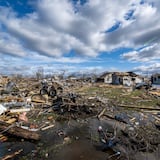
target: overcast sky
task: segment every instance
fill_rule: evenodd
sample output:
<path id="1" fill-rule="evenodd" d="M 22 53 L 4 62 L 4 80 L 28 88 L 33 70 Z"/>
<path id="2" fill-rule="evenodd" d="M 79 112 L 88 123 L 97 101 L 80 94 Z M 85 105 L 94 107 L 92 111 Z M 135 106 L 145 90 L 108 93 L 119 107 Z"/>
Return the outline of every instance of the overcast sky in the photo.
<path id="1" fill-rule="evenodd" d="M 65 70 L 69 72 L 75 72 L 77 71 L 84 72 L 115 71 L 135 71 L 141 73 L 153 73 L 160 72 L 160 0 L 0 0 L 0 73 L 6 74 L 17 73 L 27 74 L 34 73 L 38 67 L 43 67 L 46 73 L 53 73 L 58 70 Z"/>

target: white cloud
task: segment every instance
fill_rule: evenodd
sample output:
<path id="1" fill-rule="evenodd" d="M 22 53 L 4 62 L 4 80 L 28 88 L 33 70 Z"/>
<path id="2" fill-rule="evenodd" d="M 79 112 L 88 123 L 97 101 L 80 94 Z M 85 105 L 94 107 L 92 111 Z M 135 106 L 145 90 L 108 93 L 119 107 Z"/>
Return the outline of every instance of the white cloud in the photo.
<path id="1" fill-rule="evenodd" d="M 147 62 L 151 60 L 159 59 L 160 55 L 160 48 L 157 43 L 160 33 L 160 0 L 146 0 L 144 4 L 140 4 L 141 0 L 123 0 L 119 1 L 107 0 L 88 0 L 85 4 L 81 5 L 78 3 L 74 5 L 71 0 L 38 0 L 34 5 L 34 13 L 29 13 L 23 16 L 19 16 L 10 6 L 6 7 L 0 7 L 0 54 L 18 56 L 25 58 L 33 59 L 31 63 L 35 61 L 49 61 L 67 63 L 81 63 L 87 61 L 89 57 L 94 57 L 98 56 L 99 52 L 108 51 L 121 47 L 126 47 L 133 48 L 134 52 L 125 53 L 121 56 L 129 61 Z M 118 22 L 120 25 L 114 32 L 105 32 Z M 66 57 L 71 50 L 74 50 L 78 57 L 74 57 L 70 58 Z M 144 46 L 146 47 L 140 50 L 135 49 Z M 88 58 L 79 58 L 79 55 Z M 132 12 L 132 15 L 127 15 Z M 124 18 L 128 16 L 128 19 Z"/>
<path id="2" fill-rule="evenodd" d="M 89 58 L 87 59 L 88 58 L 78 57 L 58 57 L 54 59 L 53 59 L 49 57 L 43 56 L 45 55 L 40 55 L 36 53 L 31 53 L 30 57 L 33 59 L 31 59 L 33 63 L 34 60 L 36 64 L 38 61 L 44 61 L 50 63 L 54 63 L 58 62 L 63 64 L 66 63 L 74 64 L 83 63 L 91 60 Z"/>
<path id="3" fill-rule="evenodd" d="M 89 56 L 97 56 L 98 52 L 107 50 L 107 49 L 110 44 L 105 42 L 104 39 L 111 40 L 104 32 L 114 25 L 115 21 L 121 21 L 125 23 L 124 16 L 132 7 L 133 0 L 131 1 L 122 0 L 121 2 L 117 1 L 113 3 L 111 0 L 105 1 L 99 0 L 89 1 L 83 5 L 76 5 L 78 12 L 75 12 L 75 7 L 70 1 L 66 0 L 39 0 L 37 4 L 36 9 L 34 13 L 27 14 L 23 17 L 17 17 L 17 14 L 10 8 L 1 7 L 1 11 L 0 18 L 2 24 L 7 28 L 7 32 L 22 42 L 23 47 L 24 47 L 31 51 L 37 52 L 44 55 L 60 57 L 68 52 L 73 49 L 79 54 Z M 110 38 L 114 39 L 114 35 L 113 37 Z M 117 11 L 119 12 L 117 15 Z"/>
<path id="4" fill-rule="evenodd" d="M 136 67 L 132 70 L 134 71 L 145 74 L 150 74 L 159 73 L 160 71 L 160 63 L 158 62 L 153 63 L 155 64 L 146 65 L 142 65 L 138 67 Z"/>
<path id="5" fill-rule="evenodd" d="M 26 51 L 21 44 L 20 41 L 15 38 L 16 37 L 11 36 L 8 34 L 4 32 L 0 32 L 0 53 L 3 54 L 10 54 L 10 55 L 23 57 L 27 55 L 27 52 Z"/>
<path id="6" fill-rule="evenodd" d="M 155 60 L 160 60 L 160 44 L 158 43 L 153 43 L 155 44 L 146 47 L 137 51 L 133 51 L 128 53 L 123 54 L 122 57 L 122 58 L 126 59 L 130 61 L 146 62 L 149 62 Z"/>

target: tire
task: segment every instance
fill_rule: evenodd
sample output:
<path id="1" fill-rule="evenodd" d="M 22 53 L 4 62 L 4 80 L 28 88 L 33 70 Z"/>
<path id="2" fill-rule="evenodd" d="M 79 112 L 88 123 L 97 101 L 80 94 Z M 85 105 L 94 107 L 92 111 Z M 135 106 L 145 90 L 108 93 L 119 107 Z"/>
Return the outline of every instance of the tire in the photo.
<path id="1" fill-rule="evenodd" d="M 56 90 L 54 89 L 50 89 L 49 94 L 49 96 L 53 97 L 52 98 L 56 96 L 57 94 Z"/>

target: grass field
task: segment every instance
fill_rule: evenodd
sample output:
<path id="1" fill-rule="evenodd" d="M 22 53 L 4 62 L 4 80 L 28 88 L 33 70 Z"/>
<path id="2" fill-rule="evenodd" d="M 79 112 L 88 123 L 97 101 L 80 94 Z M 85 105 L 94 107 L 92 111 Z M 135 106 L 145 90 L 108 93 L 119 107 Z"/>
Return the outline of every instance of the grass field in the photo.
<path id="1" fill-rule="evenodd" d="M 84 95 L 88 97 L 96 96 L 104 98 L 107 98 L 117 104 L 130 105 L 139 107 L 143 106 L 144 107 L 150 107 L 148 108 L 158 107 L 160 104 L 160 99 L 153 96 L 148 93 L 145 89 L 137 90 L 132 90 L 131 88 L 122 86 L 111 85 L 99 84 L 94 84 L 96 85 L 88 86 L 84 86 L 78 89 L 76 89 L 76 92 L 82 95 Z"/>

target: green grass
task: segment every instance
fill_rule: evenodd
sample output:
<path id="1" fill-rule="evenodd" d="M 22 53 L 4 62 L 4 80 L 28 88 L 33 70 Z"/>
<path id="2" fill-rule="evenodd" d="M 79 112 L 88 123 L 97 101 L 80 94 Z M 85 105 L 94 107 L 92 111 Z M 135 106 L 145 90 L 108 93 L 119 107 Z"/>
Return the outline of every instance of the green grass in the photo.
<path id="1" fill-rule="evenodd" d="M 102 87 L 96 86 L 88 86 L 83 87 L 76 91 L 78 93 L 87 96 L 85 97 L 97 96 L 107 98 L 112 101 L 119 104 L 134 105 L 138 107 L 141 106 L 149 107 L 153 107 L 158 106 L 156 105 L 160 103 L 160 99 L 158 99 L 152 96 L 148 95 L 146 91 L 144 90 L 140 90 L 128 91 L 128 89 L 124 87 L 114 86 L 107 86 L 107 85 Z"/>

